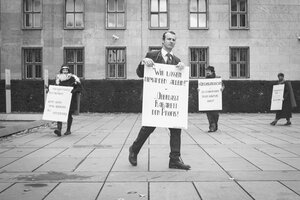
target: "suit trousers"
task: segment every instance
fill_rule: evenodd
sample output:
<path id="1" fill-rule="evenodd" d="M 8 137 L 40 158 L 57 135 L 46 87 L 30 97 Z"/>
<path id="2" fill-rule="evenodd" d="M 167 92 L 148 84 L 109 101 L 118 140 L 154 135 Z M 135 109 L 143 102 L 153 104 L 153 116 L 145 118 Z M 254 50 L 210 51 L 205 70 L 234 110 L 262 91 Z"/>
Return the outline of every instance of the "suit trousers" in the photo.
<path id="1" fill-rule="evenodd" d="M 217 130 L 218 128 L 219 112 L 217 111 L 210 111 L 206 113 L 207 115 L 207 116 L 209 123 L 209 129 L 212 130 Z"/>
<path id="2" fill-rule="evenodd" d="M 181 129 L 171 128 L 169 128 L 170 132 L 170 153 L 169 155 L 170 159 L 174 159 L 175 160 L 179 159 L 180 155 L 181 137 Z M 132 151 L 136 154 L 138 154 L 141 148 L 147 139 L 150 135 L 155 129 L 157 127 L 153 127 L 143 126 L 140 130 L 140 131 L 137 137 L 132 146 Z"/>

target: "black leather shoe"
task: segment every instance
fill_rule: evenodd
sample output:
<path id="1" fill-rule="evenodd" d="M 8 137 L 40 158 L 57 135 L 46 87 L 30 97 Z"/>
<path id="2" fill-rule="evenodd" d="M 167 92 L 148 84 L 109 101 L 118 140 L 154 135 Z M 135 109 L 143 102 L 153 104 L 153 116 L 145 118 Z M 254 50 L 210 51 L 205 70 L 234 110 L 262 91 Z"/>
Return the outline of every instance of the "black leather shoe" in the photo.
<path id="1" fill-rule="evenodd" d="M 277 122 L 278 121 L 274 121 L 270 123 L 270 125 L 275 126 Z"/>
<path id="2" fill-rule="evenodd" d="M 184 164 L 182 160 L 180 159 L 170 159 L 169 162 L 169 168 L 178 169 L 188 170 L 192 167 L 189 165 Z"/>
<path id="3" fill-rule="evenodd" d="M 132 166 L 137 166 L 137 153 L 136 155 L 133 151 L 131 146 L 129 149 L 129 162 L 130 162 Z"/>
<path id="4" fill-rule="evenodd" d="M 70 135 L 71 133 L 71 131 L 67 131 L 63 134 L 66 135 Z"/>
<path id="5" fill-rule="evenodd" d="M 59 137 L 61 136 L 61 130 L 57 129 L 53 132 Z"/>
<path id="6" fill-rule="evenodd" d="M 287 126 L 291 125 L 291 122 L 287 122 L 283 125 Z"/>

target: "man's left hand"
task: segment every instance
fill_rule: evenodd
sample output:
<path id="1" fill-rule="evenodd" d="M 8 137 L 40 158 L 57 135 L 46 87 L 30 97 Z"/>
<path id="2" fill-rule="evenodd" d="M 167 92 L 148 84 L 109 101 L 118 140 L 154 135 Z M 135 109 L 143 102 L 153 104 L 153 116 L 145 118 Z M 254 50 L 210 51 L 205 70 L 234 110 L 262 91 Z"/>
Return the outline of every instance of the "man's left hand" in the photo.
<path id="1" fill-rule="evenodd" d="M 184 69 L 185 66 L 183 62 L 180 62 L 175 66 L 180 70 Z"/>

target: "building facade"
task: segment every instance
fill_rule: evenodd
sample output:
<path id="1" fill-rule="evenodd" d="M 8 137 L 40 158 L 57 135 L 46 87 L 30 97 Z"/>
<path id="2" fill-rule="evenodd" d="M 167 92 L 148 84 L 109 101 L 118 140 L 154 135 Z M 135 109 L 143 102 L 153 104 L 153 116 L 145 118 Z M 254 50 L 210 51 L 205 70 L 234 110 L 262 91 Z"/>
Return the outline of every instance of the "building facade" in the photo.
<path id="1" fill-rule="evenodd" d="M 5 69 L 11 69 L 11 79 L 43 79 L 43 70 L 48 69 L 50 79 L 54 78 L 62 63 L 68 63 L 74 73 L 84 79 L 138 79 L 135 71 L 138 63 L 145 55 L 148 50 L 157 49 L 161 46 L 161 36 L 167 30 L 172 30 L 176 33 L 177 41 L 174 52 L 186 65 L 190 66 L 190 79 L 196 79 L 204 76 L 204 70 L 207 65 L 214 65 L 218 75 L 225 80 L 275 80 L 278 72 L 284 72 L 288 80 L 300 80 L 300 0 L 155 0 L 10 0 L 1 0 L 1 30 L 0 34 L 1 48 L 1 79 L 5 78 Z"/>

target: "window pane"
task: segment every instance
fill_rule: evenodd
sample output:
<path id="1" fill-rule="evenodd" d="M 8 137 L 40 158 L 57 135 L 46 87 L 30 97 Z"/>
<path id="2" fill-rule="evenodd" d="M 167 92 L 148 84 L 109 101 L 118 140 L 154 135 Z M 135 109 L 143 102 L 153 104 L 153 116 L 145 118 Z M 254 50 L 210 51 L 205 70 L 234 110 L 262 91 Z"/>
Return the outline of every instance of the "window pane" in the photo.
<path id="1" fill-rule="evenodd" d="M 200 64 L 200 68 L 199 71 L 200 73 L 199 72 L 199 77 L 205 77 L 205 74 L 206 64 Z"/>
<path id="2" fill-rule="evenodd" d="M 41 27 L 41 14 L 34 14 L 34 27 Z"/>
<path id="3" fill-rule="evenodd" d="M 158 12 L 158 0 L 151 0 L 151 12 Z"/>
<path id="4" fill-rule="evenodd" d="M 151 27 L 158 27 L 158 14 L 151 14 Z"/>
<path id="5" fill-rule="evenodd" d="M 199 27 L 205 28 L 206 26 L 206 14 L 201 14 L 197 15 L 199 16 Z"/>
<path id="6" fill-rule="evenodd" d="M 124 22 L 125 24 L 124 17 L 125 19 L 124 15 L 125 16 L 123 13 L 116 15 L 118 16 L 118 20 L 117 18 L 118 22 L 117 26 L 120 27 L 124 27 Z"/>
<path id="7" fill-rule="evenodd" d="M 83 6 L 84 8 L 83 4 L 83 1 L 81 0 L 75 0 L 75 11 L 78 12 L 83 12 Z"/>
<path id="8" fill-rule="evenodd" d="M 35 49 L 37 50 L 33 50 L 35 59 L 35 62 L 38 63 L 42 62 L 41 50 L 39 49 Z"/>
<path id="9" fill-rule="evenodd" d="M 108 53 L 108 62 L 111 63 L 116 63 L 117 58 L 116 60 L 117 57 L 116 54 L 117 56 L 116 51 L 118 50 L 109 50 Z"/>
<path id="10" fill-rule="evenodd" d="M 246 15 L 242 14 L 240 16 L 240 27 L 246 27 Z"/>
<path id="11" fill-rule="evenodd" d="M 74 27 L 74 14 L 66 14 L 66 26 L 69 27 Z"/>
<path id="12" fill-rule="evenodd" d="M 231 11 L 237 11 L 237 0 L 231 0 Z"/>
<path id="13" fill-rule="evenodd" d="M 247 49 L 240 49 L 240 61 L 247 61 Z"/>
<path id="14" fill-rule="evenodd" d="M 115 67 L 115 64 L 109 64 L 109 77 L 116 77 L 115 69 L 116 71 Z"/>
<path id="15" fill-rule="evenodd" d="M 83 50 L 79 50 L 79 48 L 76 52 L 77 61 L 78 63 L 83 62 Z"/>
<path id="16" fill-rule="evenodd" d="M 237 15 L 235 14 L 231 16 L 231 26 L 233 27 L 237 27 Z"/>
<path id="17" fill-rule="evenodd" d="M 32 14 L 25 14 L 24 17 L 24 23 L 25 27 L 32 27 Z"/>
<path id="18" fill-rule="evenodd" d="M 117 61 L 118 63 L 125 62 L 125 59 L 124 50 L 118 50 L 117 53 Z"/>
<path id="19" fill-rule="evenodd" d="M 32 11 L 32 0 L 24 0 L 24 11 L 28 11 L 26 12 L 31 11 Z"/>
<path id="20" fill-rule="evenodd" d="M 197 27 L 197 14 L 190 14 L 190 27 Z"/>
<path id="21" fill-rule="evenodd" d="M 83 27 L 83 14 L 80 14 L 76 13 L 75 16 L 75 26 L 78 27 Z"/>
<path id="22" fill-rule="evenodd" d="M 41 12 L 41 4 L 40 0 L 34 0 L 34 11 L 39 12 Z"/>
<path id="23" fill-rule="evenodd" d="M 246 64 L 240 64 L 240 77 L 246 77 Z"/>
<path id="24" fill-rule="evenodd" d="M 27 65 L 26 68 L 26 74 L 27 78 L 33 78 L 33 66 L 31 65 Z"/>
<path id="25" fill-rule="evenodd" d="M 198 77 L 197 74 L 197 64 L 191 64 L 191 68 L 190 75 L 192 77 Z"/>
<path id="26" fill-rule="evenodd" d="M 125 69 L 124 64 L 118 64 L 118 77 L 124 78 L 125 76 Z"/>
<path id="27" fill-rule="evenodd" d="M 198 61 L 198 50 L 194 48 L 192 49 L 191 50 L 191 61 Z"/>
<path id="28" fill-rule="evenodd" d="M 190 0 L 190 12 L 197 12 L 198 11 L 197 8 L 197 0 Z"/>
<path id="29" fill-rule="evenodd" d="M 69 12 L 74 12 L 74 0 L 66 0 L 66 11 Z"/>
<path id="30" fill-rule="evenodd" d="M 42 76 L 42 69 L 41 65 L 36 65 L 35 68 L 35 78 L 41 78 Z"/>
<path id="31" fill-rule="evenodd" d="M 240 0 L 240 11 L 246 11 L 246 0 Z"/>
<path id="32" fill-rule="evenodd" d="M 83 65 L 77 65 L 77 76 L 79 77 L 83 77 Z"/>
<path id="33" fill-rule="evenodd" d="M 115 11 L 115 0 L 108 0 L 108 11 Z"/>
<path id="34" fill-rule="evenodd" d="M 74 74 L 75 74 L 74 71 L 74 65 L 68 65 L 71 73 Z"/>
<path id="35" fill-rule="evenodd" d="M 167 10 L 167 1 L 165 0 L 160 0 L 160 12 L 166 12 Z"/>
<path id="36" fill-rule="evenodd" d="M 200 57 L 200 61 L 206 61 L 206 49 L 202 48 L 203 49 L 199 49 Z"/>
<path id="37" fill-rule="evenodd" d="M 108 27 L 116 27 L 115 16 L 115 14 L 109 13 L 108 16 L 108 20 L 107 18 L 108 22 Z"/>
<path id="38" fill-rule="evenodd" d="M 118 0 L 118 11 L 124 11 L 125 10 L 124 7 L 124 0 Z"/>
<path id="39" fill-rule="evenodd" d="M 30 63 L 33 62 L 33 57 L 32 50 L 25 50 L 25 61 L 26 63 Z"/>
<path id="40" fill-rule="evenodd" d="M 199 0 L 199 12 L 206 12 L 206 0 Z"/>
<path id="41" fill-rule="evenodd" d="M 231 49 L 231 61 L 237 61 L 238 57 L 238 49 Z"/>
<path id="42" fill-rule="evenodd" d="M 237 77 L 237 65 L 235 64 L 231 64 L 231 76 L 233 77 Z"/>
<path id="43" fill-rule="evenodd" d="M 69 63 L 74 63 L 74 51 L 72 50 L 66 50 L 66 62 Z"/>
<path id="44" fill-rule="evenodd" d="M 167 14 L 160 14 L 160 27 L 167 27 Z"/>

